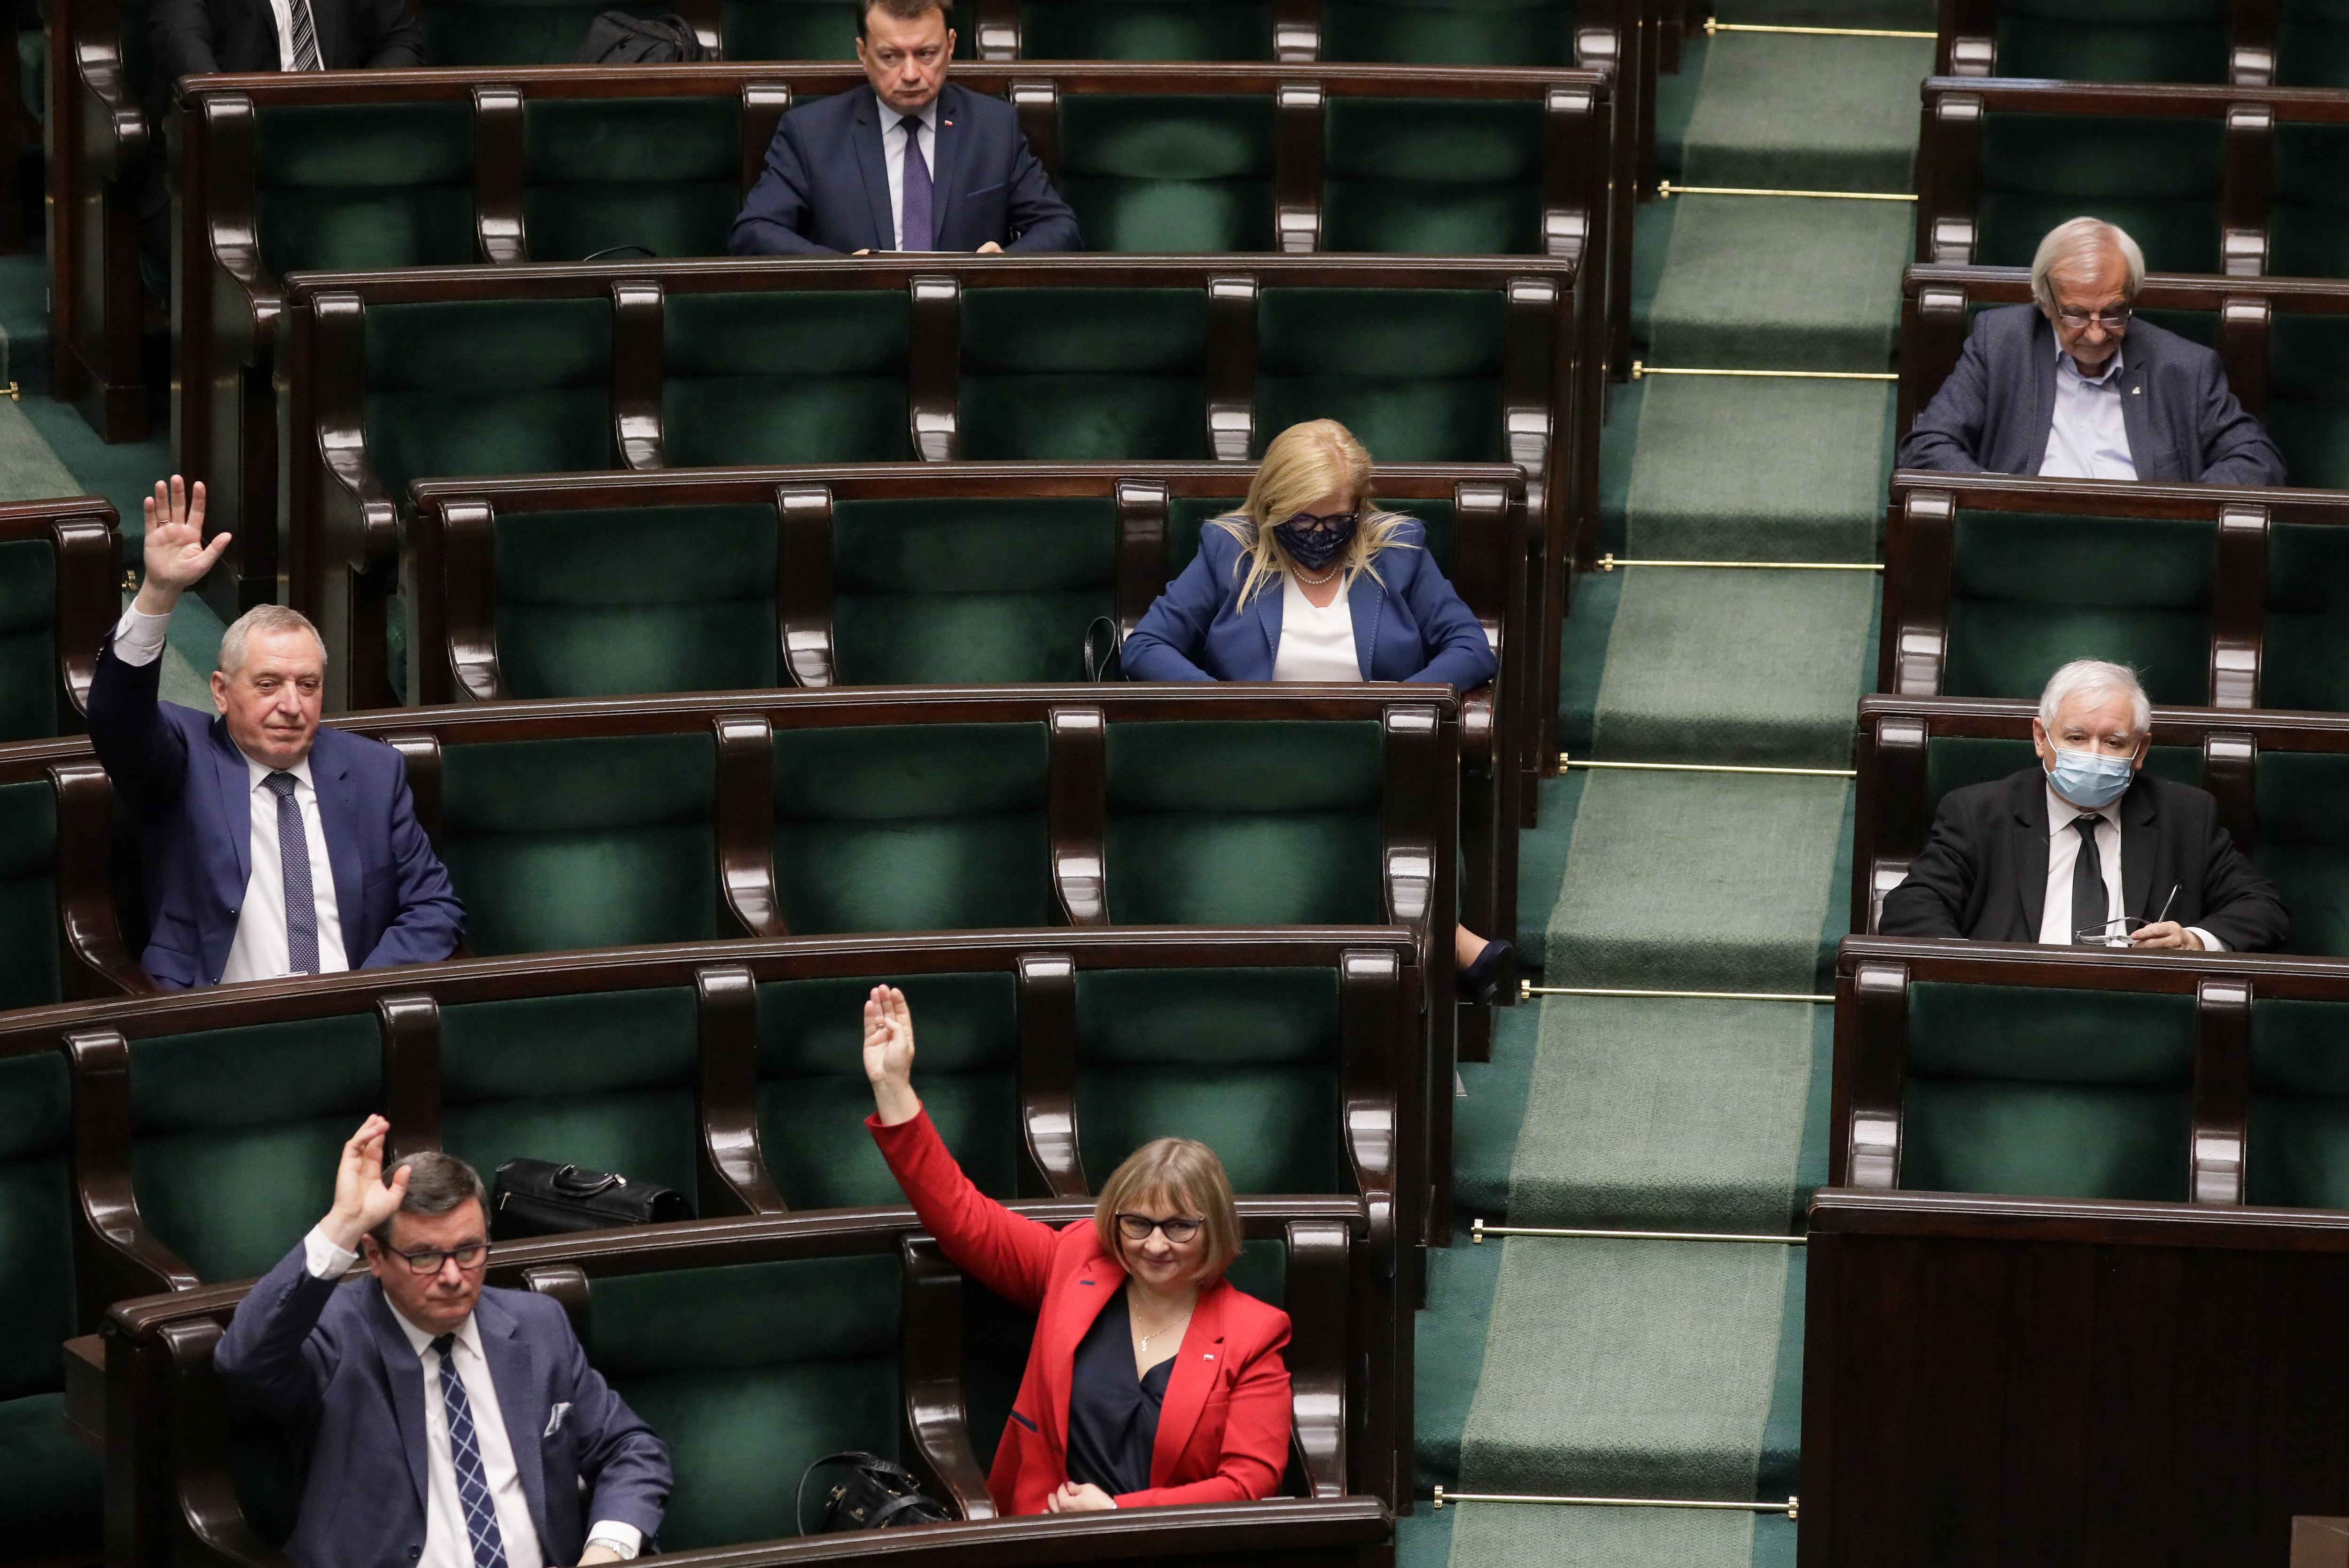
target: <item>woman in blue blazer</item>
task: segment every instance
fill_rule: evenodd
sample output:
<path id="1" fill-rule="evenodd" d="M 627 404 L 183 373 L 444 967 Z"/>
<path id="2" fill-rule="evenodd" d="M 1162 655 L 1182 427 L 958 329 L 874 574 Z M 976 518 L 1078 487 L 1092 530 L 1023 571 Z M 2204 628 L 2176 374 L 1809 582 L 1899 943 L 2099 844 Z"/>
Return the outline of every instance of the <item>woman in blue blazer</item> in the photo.
<path id="1" fill-rule="evenodd" d="M 1371 495 L 1371 457 L 1341 424 L 1325 419 L 1292 426 L 1270 442 L 1240 511 L 1214 520 L 1203 530 L 1196 555 L 1122 645 L 1122 665 L 1129 678 L 1144 681 L 1396 681 L 1449 685 L 1464 693 L 1491 680 L 1497 665 L 1481 624 L 1426 552 L 1423 526 L 1413 518 L 1377 508 Z M 1460 928 L 1454 935 L 1463 993 L 1488 1001 L 1510 947 Z"/>

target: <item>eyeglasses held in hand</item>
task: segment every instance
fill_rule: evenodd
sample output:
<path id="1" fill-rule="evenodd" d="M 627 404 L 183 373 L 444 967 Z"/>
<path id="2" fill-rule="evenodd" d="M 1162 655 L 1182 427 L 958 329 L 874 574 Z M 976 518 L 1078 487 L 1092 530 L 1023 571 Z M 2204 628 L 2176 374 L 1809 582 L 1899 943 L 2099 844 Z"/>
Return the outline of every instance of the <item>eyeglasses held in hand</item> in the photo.
<path id="1" fill-rule="evenodd" d="M 1288 519 L 1288 525 L 1306 532 L 1318 532 L 1333 531 L 1351 525 L 1357 521 L 1358 514 L 1353 510 L 1324 515 L 1300 512 Z"/>
<path id="2" fill-rule="evenodd" d="M 2100 925 L 2086 927 L 2075 933 L 2075 944 L 2127 947 L 2131 945 L 2130 935 L 2159 922 L 2136 916 L 2116 916 Z"/>
<path id="3" fill-rule="evenodd" d="M 2057 315 L 2067 327 L 2076 330 L 2084 330 L 2092 324 L 2107 331 L 2116 332 L 2126 330 L 2134 312 L 2128 306 L 2116 309 L 2095 313 L 2075 308 L 2060 308 Z"/>
<path id="4" fill-rule="evenodd" d="M 1169 1243 L 1179 1246 L 1186 1243 L 1199 1233 L 1204 1222 L 1190 1218 L 1171 1218 L 1156 1220 L 1140 1214 L 1123 1212 L 1115 1215 L 1121 1234 L 1128 1241 L 1144 1242 L 1154 1230 L 1162 1233 Z"/>
<path id="5" fill-rule="evenodd" d="M 460 1270 L 470 1273 L 484 1266 L 489 1247 L 486 1243 L 467 1243 L 453 1249 L 426 1249 L 398 1253 L 406 1263 L 410 1272 L 418 1275 L 438 1274 L 446 1261 L 453 1260 Z"/>

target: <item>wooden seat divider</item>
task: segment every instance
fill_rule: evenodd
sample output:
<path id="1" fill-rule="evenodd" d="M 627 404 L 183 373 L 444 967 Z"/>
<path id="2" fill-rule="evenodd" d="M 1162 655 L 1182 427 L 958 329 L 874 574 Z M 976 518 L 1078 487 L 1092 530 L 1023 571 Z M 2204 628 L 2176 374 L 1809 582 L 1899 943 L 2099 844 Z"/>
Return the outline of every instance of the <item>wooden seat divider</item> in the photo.
<path id="1" fill-rule="evenodd" d="M 0 743 L 77 733 L 85 728 L 88 695 L 99 647 L 120 612 L 118 517 L 112 503 L 92 495 L 0 504 L 0 574 L 16 587 L 0 622 L 17 649 L 0 662 Z M 46 603 L 21 590 L 47 574 L 50 583 Z M 29 634 L 45 631 L 47 649 L 45 658 Z"/>

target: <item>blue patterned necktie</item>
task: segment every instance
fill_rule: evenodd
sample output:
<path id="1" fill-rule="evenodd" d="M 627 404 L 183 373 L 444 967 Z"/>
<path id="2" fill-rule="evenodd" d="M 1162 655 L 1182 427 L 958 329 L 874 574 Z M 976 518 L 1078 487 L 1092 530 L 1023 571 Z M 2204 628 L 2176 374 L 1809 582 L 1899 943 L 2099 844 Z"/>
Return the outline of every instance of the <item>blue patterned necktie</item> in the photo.
<path id="1" fill-rule="evenodd" d="M 290 773 L 276 770 L 263 780 L 276 799 L 277 826 L 287 930 L 289 974 L 319 974 L 318 938 L 316 898 L 306 837 L 295 793 L 296 779 Z"/>
<path id="2" fill-rule="evenodd" d="M 907 117 L 899 121 L 907 139 L 902 176 L 902 250 L 910 252 L 927 251 L 934 247 L 932 175 L 921 150 L 918 134 L 921 122 L 918 117 Z"/>
<path id="3" fill-rule="evenodd" d="M 453 1363 L 454 1334 L 442 1334 L 430 1343 L 440 1357 L 440 1380 L 457 1483 L 458 1494 L 463 1510 L 475 1568 L 505 1568 L 507 1561 L 465 1388 Z"/>

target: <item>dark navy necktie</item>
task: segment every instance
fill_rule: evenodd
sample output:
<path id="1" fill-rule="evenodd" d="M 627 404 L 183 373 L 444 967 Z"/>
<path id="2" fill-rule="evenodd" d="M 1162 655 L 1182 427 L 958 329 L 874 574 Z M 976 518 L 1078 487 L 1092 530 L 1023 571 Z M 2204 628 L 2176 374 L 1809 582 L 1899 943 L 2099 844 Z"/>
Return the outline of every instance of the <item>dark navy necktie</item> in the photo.
<path id="1" fill-rule="evenodd" d="M 2103 877 L 2095 830 L 2099 819 L 2094 816 L 2076 817 L 2072 826 L 2081 838 L 2073 877 L 2073 919 L 2075 944 L 2102 944 L 2106 939 L 2108 923 L 2108 894 Z"/>
<path id="2" fill-rule="evenodd" d="M 443 1334 L 430 1343 L 440 1357 L 440 1380 L 457 1483 L 475 1568 L 506 1568 L 506 1557 L 464 1385 L 453 1364 L 454 1334 Z"/>
<path id="3" fill-rule="evenodd" d="M 901 251 L 926 251 L 934 248 L 933 185 L 931 171 L 922 153 L 918 133 L 921 122 L 918 117 L 908 117 L 899 121 L 906 140 L 902 179 L 901 218 Z"/>
<path id="4" fill-rule="evenodd" d="M 278 839 L 286 919 L 289 973 L 313 975 L 319 973 L 318 937 L 316 900 L 306 836 L 295 792 L 297 780 L 291 773 L 278 771 L 269 774 L 264 782 L 275 798 Z"/>

